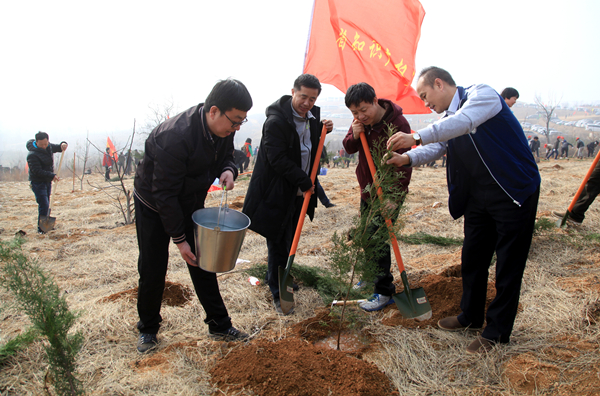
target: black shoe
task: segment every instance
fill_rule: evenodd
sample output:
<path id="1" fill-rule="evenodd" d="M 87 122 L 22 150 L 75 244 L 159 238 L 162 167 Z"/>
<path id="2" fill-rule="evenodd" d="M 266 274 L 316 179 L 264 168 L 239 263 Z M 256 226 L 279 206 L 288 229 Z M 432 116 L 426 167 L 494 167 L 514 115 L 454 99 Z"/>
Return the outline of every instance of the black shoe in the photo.
<path id="1" fill-rule="evenodd" d="M 298 291 L 299 289 L 299 285 L 295 283 L 292 284 L 293 291 Z"/>
<path id="2" fill-rule="evenodd" d="M 137 348 L 138 352 L 143 353 L 147 352 L 157 347 L 158 343 L 156 334 L 140 333 L 138 341 Z"/>
<path id="3" fill-rule="evenodd" d="M 326 206 L 325 204 L 325 208 L 329 208 L 337 206 L 335 204 L 330 202 L 330 204 L 329 202 Z"/>
<path id="4" fill-rule="evenodd" d="M 248 334 L 244 332 L 239 330 L 232 326 L 227 330 L 222 332 L 218 332 L 210 330 L 209 331 L 210 336 L 215 339 L 225 341 L 243 341 L 249 338 Z"/>

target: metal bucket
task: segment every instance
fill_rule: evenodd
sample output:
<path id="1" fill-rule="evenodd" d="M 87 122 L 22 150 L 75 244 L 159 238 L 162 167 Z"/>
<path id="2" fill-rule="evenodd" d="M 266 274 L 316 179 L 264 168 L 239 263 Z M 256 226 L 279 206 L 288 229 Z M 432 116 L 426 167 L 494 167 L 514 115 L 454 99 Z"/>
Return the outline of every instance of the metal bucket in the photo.
<path id="1" fill-rule="evenodd" d="M 197 210 L 192 214 L 192 218 L 195 224 L 194 229 L 196 252 L 200 252 L 200 256 L 198 262 L 199 267 L 206 271 L 214 273 L 228 272 L 234 268 L 247 230 L 250 224 L 250 219 L 244 214 L 238 211 L 224 207 L 219 218 L 219 212 L 220 208 L 206 208 Z M 215 230 L 215 227 L 219 221 L 219 230 Z"/>

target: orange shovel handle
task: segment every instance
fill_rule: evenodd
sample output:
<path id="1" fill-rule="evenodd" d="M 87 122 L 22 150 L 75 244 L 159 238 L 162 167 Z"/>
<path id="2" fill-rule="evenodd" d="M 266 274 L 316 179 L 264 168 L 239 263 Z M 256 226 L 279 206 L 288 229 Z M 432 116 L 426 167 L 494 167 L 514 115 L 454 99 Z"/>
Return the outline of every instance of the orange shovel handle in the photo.
<path id="1" fill-rule="evenodd" d="M 599 151 L 592 163 L 584 179 L 583 180 L 572 201 L 568 208 L 568 211 L 570 214 L 575 204 L 582 192 L 597 164 L 600 159 L 600 151 Z"/>
<path id="2" fill-rule="evenodd" d="M 303 226 L 304 220 L 312 193 L 308 190 L 304 195 L 304 199 L 298 223 L 295 233 L 292 245 L 290 251 L 290 256 L 295 255 Z M 326 138 L 327 131 L 325 126 L 323 126 L 321 136 L 319 142 L 310 177 L 314 187 L 314 185 L 318 168 L 319 168 L 320 158 L 322 153 L 324 142 Z"/>
<path id="3" fill-rule="evenodd" d="M 383 203 L 382 190 L 376 178 L 376 170 L 365 135 L 362 131 L 360 134 L 360 138 L 363 148 L 363 150 L 369 166 L 373 180 L 375 186 L 377 186 L 377 193 L 379 198 Z M 404 272 L 405 270 L 396 237 L 392 230 L 392 223 L 390 219 L 386 218 L 385 219 L 388 229 L 392 246 L 400 273 Z"/>

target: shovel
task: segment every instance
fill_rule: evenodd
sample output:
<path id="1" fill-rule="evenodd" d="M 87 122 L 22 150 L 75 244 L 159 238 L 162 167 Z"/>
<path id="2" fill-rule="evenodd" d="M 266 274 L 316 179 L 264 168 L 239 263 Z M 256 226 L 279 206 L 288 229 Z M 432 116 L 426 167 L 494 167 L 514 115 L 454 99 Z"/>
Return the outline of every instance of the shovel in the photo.
<path id="1" fill-rule="evenodd" d="M 404 289 L 403 291 L 392 296 L 397 307 L 401 314 L 405 318 L 413 318 L 419 321 L 429 320 L 432 316 L 432 311 L 431 306 L 422 287 L 411 289 L 409 285 L 408 280 L 396 238 L 393 229 L 391 219 L 385 218 L 389 233 L 391 242 L 396 259 Z M 377 192 L 380 200 L 383 200 L 381 187 L 379 187 L 376 178 L 376 169 L 364 133 L 360 133 L 360 137 L 363 148 L 375 185 L 378 187 Z"/>
<path id="2" fill-rule="evenodd" d="M 304 199 L 298 223 L 296 229 L 287 264 L 285 268 L 279 267 L 278 272 L 279 289 L 281 309 L 284 314 L 288 314 L 294 307 L 293 285 L 293 280 L 290 276 L 291 267 L 294 260 L 304 221 L 304 220 L 312 193 L 308 192 L 304 194 Z M 310 177 L 314 185 L 322 151 L 327 131 L 324 125 L 322 131 Z"/>
<path id="3" fill-rule="evenodd" d="M 557 222 L 557 227 L 561 228 L 565 226 L 567 221 L 576 202 L 579 198 L 597 164 L 600 159 L 600 151 L 599 151 L 592 163 L 578 190 L 572 200 L 569 206 L 562 219 Z"/>
<path id="4" fill-rule="evenodd" d="M 57 218 L 50 216 L 52 206 L 56 190 L 56 185 L 57 181 L 52 184 L 54 184 L 54 188 L 51 189 L 51 193 L 49 207 L 47 216 L 40 217 L 38 227 L 45 233 L 51 231 L 54 227 Z M 64 155 L 64 151 L 62 151 L 57 172 L 57 176 L 60 172 Z"/>

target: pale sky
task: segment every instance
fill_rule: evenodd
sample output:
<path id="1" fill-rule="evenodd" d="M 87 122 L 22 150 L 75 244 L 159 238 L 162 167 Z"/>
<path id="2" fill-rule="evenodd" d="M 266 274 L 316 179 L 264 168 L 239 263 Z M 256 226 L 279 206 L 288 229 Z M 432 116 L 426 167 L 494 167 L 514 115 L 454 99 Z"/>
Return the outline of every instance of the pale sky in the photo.
<path id="1" fill-rule="evenodd" d="M 251 113 L 264 113 L 265 108 L 281 96 L 290 92 L 293 81 L 302 71 L 312 9 L 313 0 L 145 1 L 109 0 L 104 2 L 6 0 L 0 4 L 0 150 L 21 150 L 39 129 L 50 133 L 52 142 L 84 140 L 87 130 L 94 136 L 120 136 L 124 142 L 132 127 L 134 117 L 141 126 L 149 114 L 148 105 L 164 103 L 171 97 L 181 111 L 203 101 L 214 84 L 220 79 L 231 77 L 242 80 L 255 100 Z M 600 29 L 600 0 L 515 0 L 493 1 L 471 0 L 421 0 L 426 13 L 416 57 L 416 70 L 432 65 L 447 68 L 459 86 L 484 82 L 499 91 L 513 85 L 520 93 L 520 101 L 533 102 L 535 96 L 562 98 L 562 102 L 579 103 L 600 102 L 600 78 L 598 74 Z M 343 96 L 335 87 L 326 86 L 321 96 Z M 361 3 L 368 8 L 373 3 L 366 0 Z M 95 144 L 106 145 L 100 138 Z"/>

